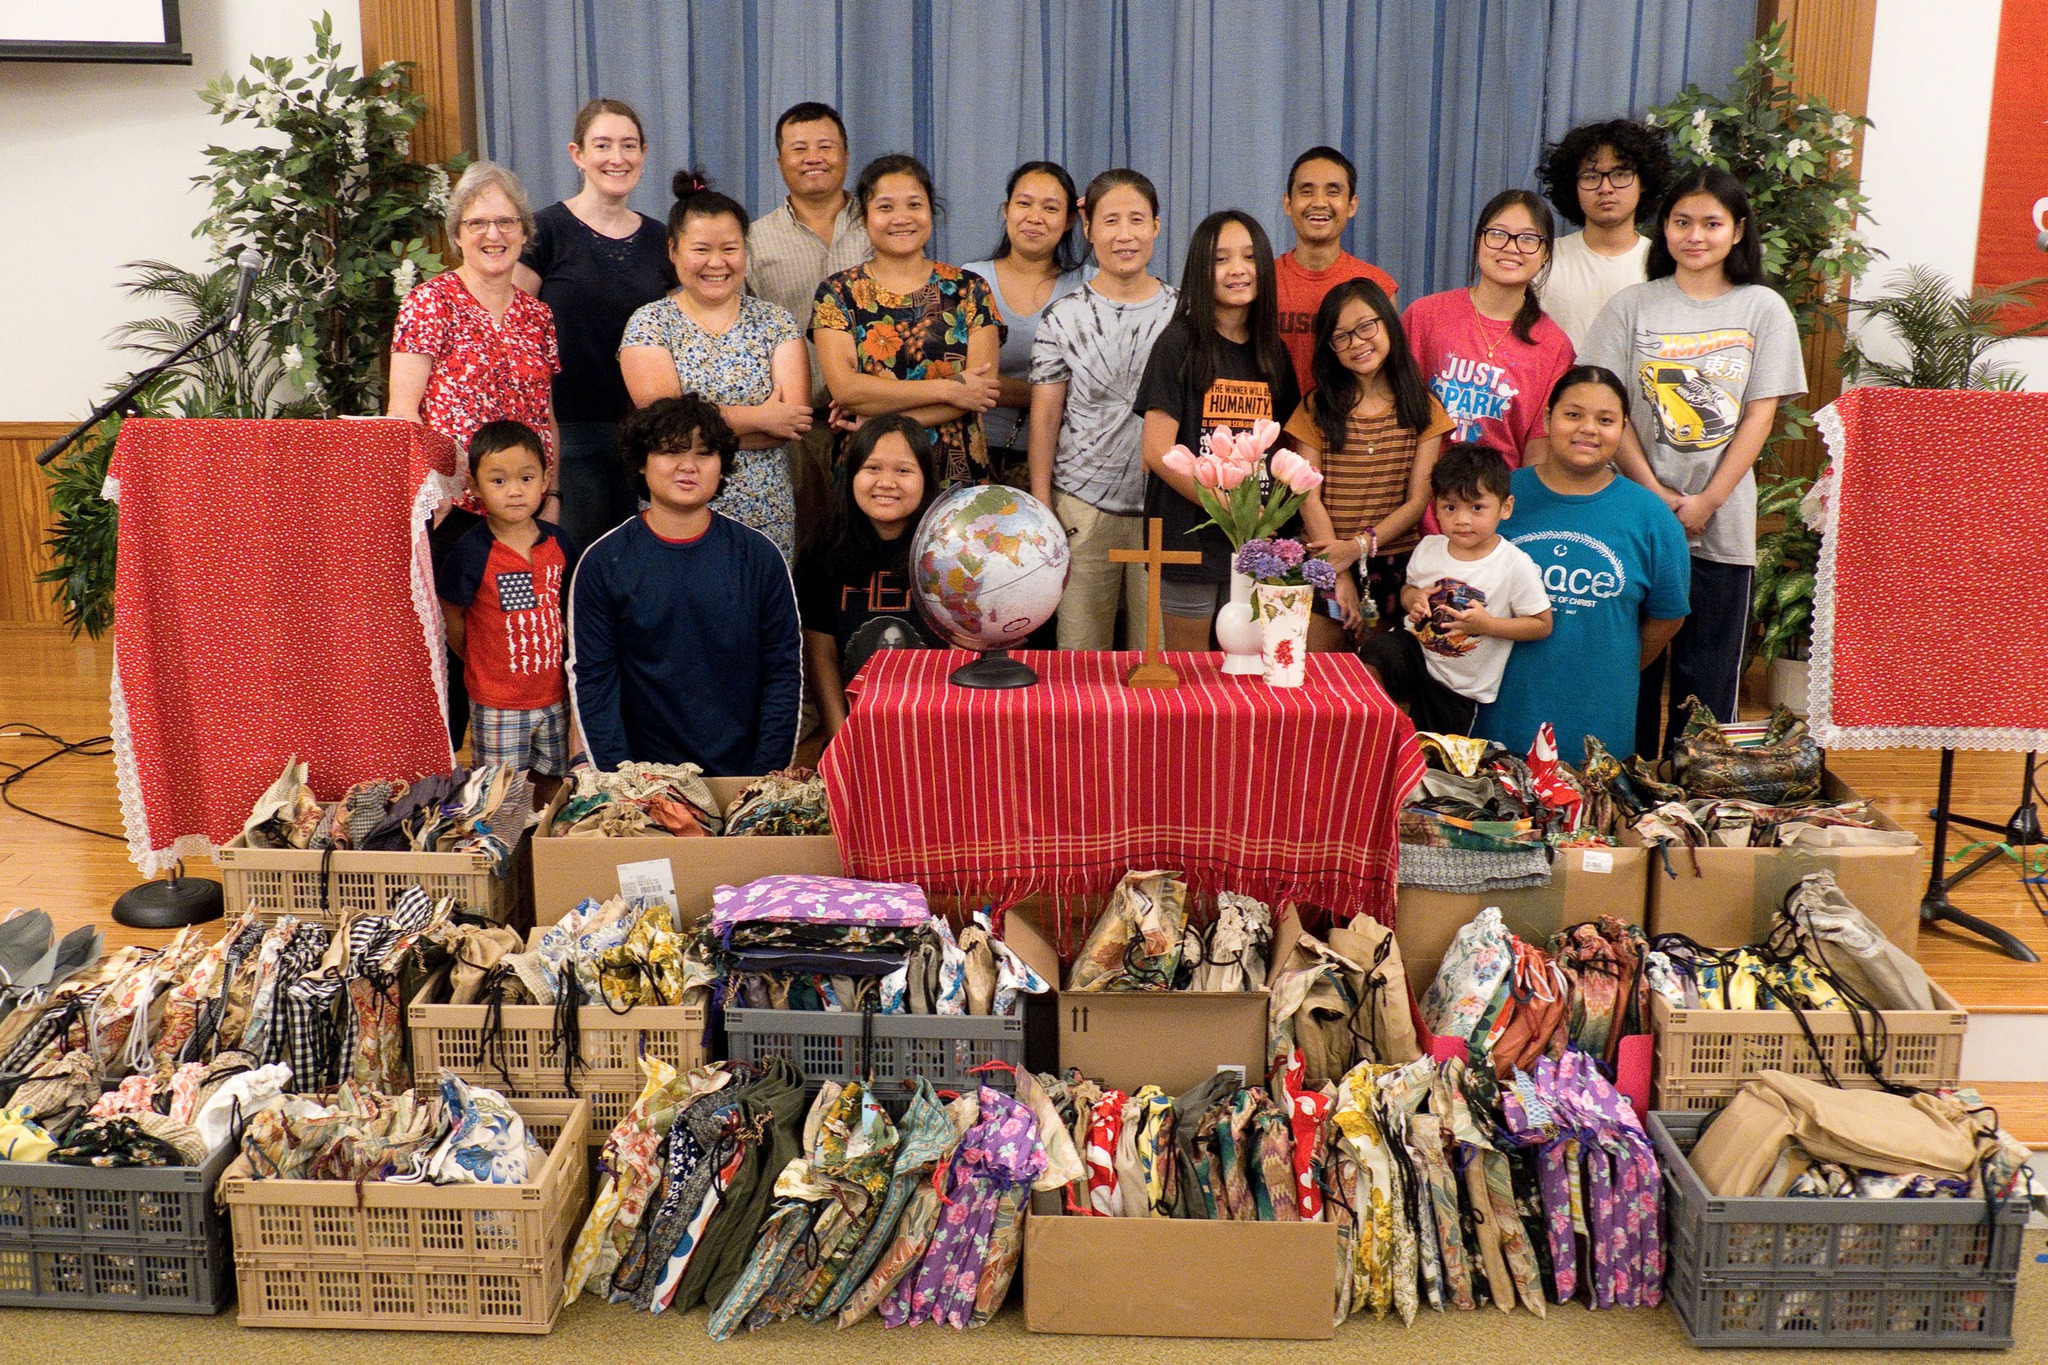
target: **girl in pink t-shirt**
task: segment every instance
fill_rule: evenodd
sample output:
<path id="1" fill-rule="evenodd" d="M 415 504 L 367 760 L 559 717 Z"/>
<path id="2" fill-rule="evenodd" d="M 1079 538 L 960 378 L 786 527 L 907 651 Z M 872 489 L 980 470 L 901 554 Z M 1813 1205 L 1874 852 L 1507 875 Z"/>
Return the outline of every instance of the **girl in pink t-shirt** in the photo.
<path id="1" fill-rule="evenodd" d="M 1449 440 L 1484 444 L 1502 453 L 1511 468 L 1520 467 L 1545 432 L 1543 406 L 1556 380 L 1575 363 L 1574 347 L 1562 329 L 1542 312 L 1536 287 L 1550 263 L 1554 228 L 1550 209 L 1540 197 L 1527 190 L 1507 190 L 1488 201 L 1480 216 L 1473 247 L 1474 282 L 1470 286 L 1418 298 L 1402 315 L 1409 346 L 1424 379 L 1457 427 Z"/>

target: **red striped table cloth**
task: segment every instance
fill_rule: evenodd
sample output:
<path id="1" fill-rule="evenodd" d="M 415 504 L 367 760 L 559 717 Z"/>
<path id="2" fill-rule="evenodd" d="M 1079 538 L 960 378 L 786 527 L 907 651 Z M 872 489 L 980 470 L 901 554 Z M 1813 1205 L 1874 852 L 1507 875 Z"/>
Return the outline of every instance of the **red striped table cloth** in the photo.
<path id="1" fill-rule="evenodd" d="M 1397 902 L 1397 807 L 1424 770 L 1412 727 L 1353 655 L 1311 654 L 1305 687 L 1284 690 L 1221 673 L 1219 654 L 1168 654 L 1183 683 L 1175 690 L 1125 689 L 1120 678 L 1140 656 L 1132 653 L 1019 652 L 1042 680 L 1031 688 L 988 692 L 949 685 L 948 674 L 973 656 L 953 651 L 899 650 L 878 652 L 855 681 L 857 703 L 822 760 L 833 820 L 848 872 L 855 877 L 918 883 L 934 894 L 984 898 L 1005 907 L 1030 896 L 1103 896 L 1131 869 L 1181 871 L 1197 895 L 1229 890 L 1272 904 L 1290 900 L 1343 920 L 1363 912 L 1391 925 Z"/>

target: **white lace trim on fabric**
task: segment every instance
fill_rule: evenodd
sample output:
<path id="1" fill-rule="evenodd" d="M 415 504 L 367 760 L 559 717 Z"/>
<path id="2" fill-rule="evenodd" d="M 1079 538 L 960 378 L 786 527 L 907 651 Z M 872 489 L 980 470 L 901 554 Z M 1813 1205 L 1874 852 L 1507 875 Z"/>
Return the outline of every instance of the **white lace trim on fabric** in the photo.
<path id="1" fill-rule="evenodd" d="M 448 709 L 447 653 L 445 627 L 434 582 L 428 528 L 433 512 L 442 500 L 460 496 L 461 482 L 429 469 L 416 493 L 410 520 L 413 528 L 410 582 L 414 609 L 422 629 L 436 694 L 438 713 L 445 716 Z M 452 746 L 449 761 L 453 765 Z"/>

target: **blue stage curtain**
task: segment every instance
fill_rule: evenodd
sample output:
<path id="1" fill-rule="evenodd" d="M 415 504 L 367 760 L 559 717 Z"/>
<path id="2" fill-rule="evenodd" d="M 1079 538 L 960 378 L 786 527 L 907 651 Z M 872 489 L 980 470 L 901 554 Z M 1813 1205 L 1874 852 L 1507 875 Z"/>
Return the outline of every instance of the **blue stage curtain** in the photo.
<path id="1" fill-rule="evenodd" d="M 1293 237 L 1278 208 L 1288 162 L 1315 143 L 1336 144 L 1360 165 L 1360 209 L 1346 246 L 1392 272 L 1409 298 L 1464 282 L 1476 210 L 1499 189 L 1530 185 L 1543 142 L 1588 119 L 1637 115 L 1690 82 L 1722 88 L 1755 30 L 1755 0 L 872 0 L 477 0 L 485 153 L 518 171 L 538 206 L 574 193 L 578 178 L 564 151 L 576 109 L 595 94 L 629 101 L 649 124 L 650 168 L 635 203 L 652 216 L 666 213 L 669 170 L 695 165 L 756 211 L 774 208 L 784 196 L 771 141 L 775 115 L 800 99 L 822 99 L 840 109 L 849 126 L 853 168 L 886 151 L 911 151 L 932 167 L 945 207 L 933 251 L 952 262 L 985 256 L 998 236 L 1003 181 L 1018 162 L 1042 157 L 1062 162 L 1082 184 L 1099 169 L 1130 164 L 1160 187 L 1165 228 L 1154 272 L 1177 282 L 1190 230 L 1211 209 L 1240 206 L 1258 216 L 1284 251 Z"/>

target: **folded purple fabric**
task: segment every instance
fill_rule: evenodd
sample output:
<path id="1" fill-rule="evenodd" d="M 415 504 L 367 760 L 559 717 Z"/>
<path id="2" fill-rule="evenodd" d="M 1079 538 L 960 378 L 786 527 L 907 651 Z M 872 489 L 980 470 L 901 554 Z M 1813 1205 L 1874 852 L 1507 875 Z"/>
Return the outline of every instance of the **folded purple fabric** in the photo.
<path id="1" fill-rule="evenodd" d="M 714 892 L 713 929 L 722 936 L 735 925 L 750 923 L 883 926 L 909 929 L 924 925 L 931 917 L 925 895 L 918 885 L 807 875 L 775 875 L 756 880 L 742 887 L 720 885 Z"/>

